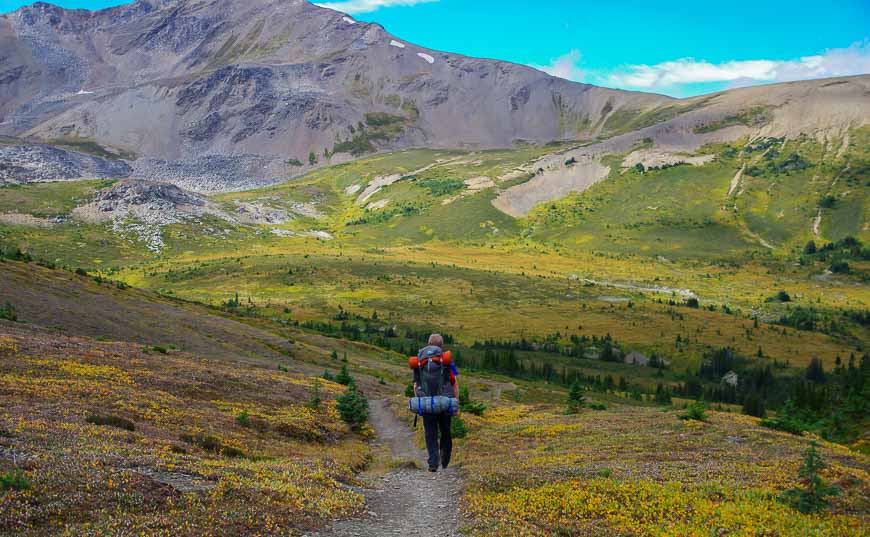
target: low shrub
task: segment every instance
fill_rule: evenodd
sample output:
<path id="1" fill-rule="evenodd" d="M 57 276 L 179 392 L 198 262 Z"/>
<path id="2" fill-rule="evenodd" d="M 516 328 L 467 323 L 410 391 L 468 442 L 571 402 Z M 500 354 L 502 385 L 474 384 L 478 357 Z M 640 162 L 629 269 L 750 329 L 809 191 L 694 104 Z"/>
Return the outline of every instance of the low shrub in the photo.
<path id="1" fill-rule="evenodd" d="M 458 416 L 454 416 L 451 420 L 451 436 L 454 438 L 465 438 L 468 433 L 467 427 L 462 419 Z"/>
<path id="2" fill-rule="evenodd" d="M 821 208 L 832 208 L 836 206 L 838 201 L 836 197 L 829 194 L 822 197 L 819 201 L 818 206 Z"/>
<path id="3" fill-rule="evenodd" d="M 244 453 L 240 449 L 230 446 L 226 446 L 217 438 L 203 433 L 189 434 L 181 434 L 180 439 L 185 442 L 199 447 L 204 450 L 217 454 L 229 457 L 243 457 Z"/>
<path id="4" fill-rule="evenodd" d="M 784 303 L 791 302 L 791 297 L 788 292 L 784 290 L 780 290 L 773 296 L 766 299 L 766 302 L 779 302 Z"/>
<path id="5" fill-rule="evenodd" d="M 247 411 L 243 410 L 236 415 L 235 420 L 240 426 L 246 427 L 250 426 L 251 420 L 250 422 L 250 417 Z"/>
<path id="6" fill-rule="evenodd" d="M 223 446 L 220 453 L 221 455 L 232 458 L 237 458 L 244 457 L 244 452 L 237 448 L 230 446 Z"/>
<path id="7" fill-rule="evenodd" d="M 0 306 L 0 319 L 8 320 L 10 321 L 17 322 L 18 318 L 14 306 L 8 301 L 1 305 Z"/>
<path id="8" fill-rule="evenodd" d="M 678 417 L 684 420 L 706 421 L 707 417 L 706 412 L 707 408 L 705 403 L 701 401 L 697 401 L 686 407 L 686 411 Z"/>
<path id="9" fill-rule="evenodd" d="M 32 261 L 32 257 L 28 253 L 24 252 L 16 245 L 4 243 L 0 243 L 0 259 L 8 259 L 16 261 L 23 261 L 27 262 Z"/>
<path id="10" fill-rule="evenodd" d="M 851 270 L 849 263 L 843 260 L 834 262 L 830 265 L 829 269 L 832 273 L 841 274 L 850 274 Z"/>
<path id="11" fill-rule="evenodd" d="M 29 481 L 22 470 L 16 468 L 16 469 L 0 474 L 0 490 L 25 490 L 30 489 L 31 485 Z"/>
<path id="12" fill-rule="evenodd" d="M 797 416 L 791 414 L 790 410 L 791 406 L 787 403 L 785 407 L 779 411 L 776 417 L 762 419 L 761 425 L 772 429 L 790 433 L 796 435 L 800 435 L 804 432 L 812 429 L 813 425 L 804 421 Z"/>
<path id="13" fill-rule="evenodd" d="M 791 434 L 800 435 L 806 430 L 806 424 L 802 423 L 802 422 L 790 419 L 772 418 L 762 419 L 761 425 L 773 429 L 791 433 Z"/>
<path id="14" fill-rule="evenodd" d="M 479 401 L 475 401 L 470 398 L 469 391 L 466 386 L 461 386 L 459 393 L 459 405 L 461 410 L 477 416 L 482 416 L 487 408 L 485 404 Z"/>
<path id="15" fill-rule="evenodd" d="M 87 422 L 95 425 L 104 426 L 109 426 L 130 431 L 135 431 L 135 424 L 131 421 L 122 417 L 111 415 L 89 415 L 86 419 Z"/>
<path id="16" fill-rule="evenodd" d="M 274 431 L 287 438 L 307 442 L 320 442 L 324 440 L 323 434 L 317 430 L 313 430 L 297 423 L 291 422 L 281 422 L 274 425 Z"/>

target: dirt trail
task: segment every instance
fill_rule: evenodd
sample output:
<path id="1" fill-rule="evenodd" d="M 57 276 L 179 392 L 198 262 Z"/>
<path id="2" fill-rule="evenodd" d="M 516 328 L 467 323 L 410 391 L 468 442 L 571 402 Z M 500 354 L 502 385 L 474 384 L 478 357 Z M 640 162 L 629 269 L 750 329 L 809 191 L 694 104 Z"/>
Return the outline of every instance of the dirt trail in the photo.
<path id="1" fill-rule="evenodd" d="M 729 189 L 727 196 L 730 197 L 737 189 L 740 185 L 741 180 L 746 167 L 745 164 L 737 171 L 730 184 Z"/>
<path id="2" fill-rule="evenodd" d="M 363 518 L 338 522 L 330 529 L 313 535 L 319 537 L 380 536 L 390 535 L 451 537 L 460 535 L 458 503 L 461 490 L 461 479 L 457 470 L 453 468 L 432 473 L 404 464 L 382 476 L 364 476 L 369 485 L 365 491 L 367 515 Z M 379 447 L 389 449 L 394 459 L 417 462 L 425 466 L 425 453 L 416 447 L 412 430 L 395 416 L 386 400 L 371 401 L 371 422 L 377 434 Z"/>

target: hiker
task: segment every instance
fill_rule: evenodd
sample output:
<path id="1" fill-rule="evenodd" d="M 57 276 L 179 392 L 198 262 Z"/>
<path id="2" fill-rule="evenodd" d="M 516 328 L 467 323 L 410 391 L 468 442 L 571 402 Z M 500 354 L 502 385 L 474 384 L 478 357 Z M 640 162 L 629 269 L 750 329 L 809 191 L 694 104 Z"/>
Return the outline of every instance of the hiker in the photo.
<path id="1" fill-rule="evenodd" d="M 414 392 L 417 397 L 428 397 L 440 395 L 457 398 L 459 394 L 459 387 L 455 365 L 446 366 L 441 364 L 440 358 L 444 353 L 443 349 L 444 341 L 440 334 L 433 334 L 429 337 L 427 346 L 421 349 L 418 354 L 419 359 L 431 360 L 436 367 L 431 367 L 424 370 L 418 368 L 413 371 L 413 382 Z M 452 414 L 446 412 L 439 414 L 426 414 L 422 416 L 428 455 L 428 468 L 430 472 L 437 472 L 439 464 L 445 469 L 448 467 L 452 452 L 451 421 Z M 440 451 L 439 448 L 439 429 L 440 431 Z"/>

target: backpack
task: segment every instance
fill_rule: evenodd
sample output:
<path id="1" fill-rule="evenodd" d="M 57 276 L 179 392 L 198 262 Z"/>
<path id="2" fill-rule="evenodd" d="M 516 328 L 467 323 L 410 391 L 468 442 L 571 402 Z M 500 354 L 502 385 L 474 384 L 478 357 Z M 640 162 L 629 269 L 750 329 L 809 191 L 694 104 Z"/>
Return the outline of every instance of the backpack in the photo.
<path id="1" fill-rule="evenodd" d="M 439 396 L 444 395 L 444 386 L 450 383 L 450 365 L 452 361 L 450 352 L 444 352 L 440 347 L 434 346 L 427 346 L 420 350 L 417 356 L 409 358 L 409 366 L 413 369 L 419 371 L 420 377 L 419 389 L 423 392 L 423 396 L 428 397 Z"/>

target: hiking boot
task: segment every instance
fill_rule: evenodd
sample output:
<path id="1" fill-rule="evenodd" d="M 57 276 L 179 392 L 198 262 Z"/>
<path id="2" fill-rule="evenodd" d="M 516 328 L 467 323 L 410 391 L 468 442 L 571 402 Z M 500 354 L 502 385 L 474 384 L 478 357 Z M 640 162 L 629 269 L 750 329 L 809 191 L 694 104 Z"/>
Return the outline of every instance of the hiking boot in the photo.
<path id="1" fill-rule="evenodd" d="M 429 467 L 428 470 L 430 472 L 437 472 L 438 469 L 437 466 L 433 466 L 435 467 Z"/>

